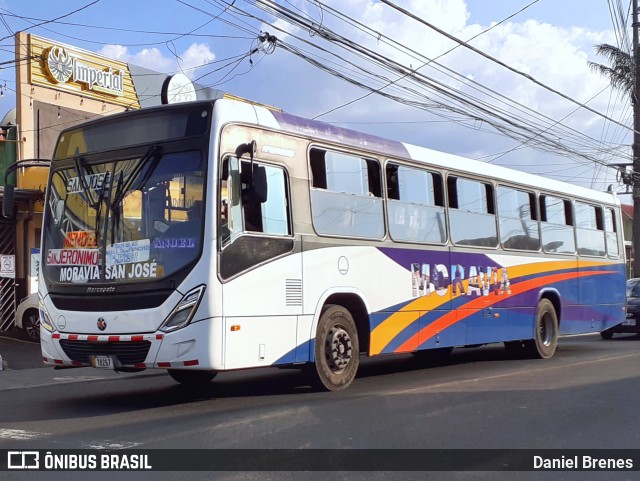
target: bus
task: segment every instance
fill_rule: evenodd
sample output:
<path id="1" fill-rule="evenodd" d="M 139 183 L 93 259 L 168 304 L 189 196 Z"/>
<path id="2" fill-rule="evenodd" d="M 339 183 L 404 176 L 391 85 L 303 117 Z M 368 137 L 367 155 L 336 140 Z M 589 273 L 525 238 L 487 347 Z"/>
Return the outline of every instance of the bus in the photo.
<path id="1" fill-rule="evenodd" d="M 559 335 L 601 332 L 625 320 L 625 266 L 620 205 L 615 195 L 309 120 L 267 107 L 232 99 L 166 105 L 110 116 L 67 129 L 60 134 L 52 160 L 44 208 L 39 291 L 43 362 L 58 368 L 86 366 L 122 371 L 165 369 L 179 384 L 207 384 L 218 372 L 263 367 L 301 367 L 311 385 L 331 392 L 347 388 L 357 375 L 361 357 L 398 353 L 448 353 L 455 347 L 503 343 L 510 353 L 548 359 L 555 353 Z"/>

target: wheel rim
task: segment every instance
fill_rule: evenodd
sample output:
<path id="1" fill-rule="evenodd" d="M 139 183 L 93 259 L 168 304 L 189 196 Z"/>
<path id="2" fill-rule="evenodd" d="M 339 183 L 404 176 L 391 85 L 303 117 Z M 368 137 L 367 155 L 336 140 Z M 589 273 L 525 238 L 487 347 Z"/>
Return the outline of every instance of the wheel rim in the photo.
<path id="1" fill-rule="evenodd" d="M 27 319 L 25 325 L 25 330 L 27 335 L 30 339 L 35 340 L 39 339 L 39 318 L 34 315 L 30 315 Z"/>
<path id="2" fill-rule="evenodd" d="M 347 367 L 352 358 L 352 341 L 347 331 L 341 325 L 334 325 L 328 333 L 325 343 L 325 356 L 328 366 L 332 372 L 339 373 Z"/>
<path id="3" fill-rule="evenodd" d="M 550 346 L 551 344 L 552 335 L 551 320 L 551 316 L 547 313 L 545 313 L 542 318 L 540 323 L 539 330 L 539 337 L 541 341 L 544 346 Z"/>

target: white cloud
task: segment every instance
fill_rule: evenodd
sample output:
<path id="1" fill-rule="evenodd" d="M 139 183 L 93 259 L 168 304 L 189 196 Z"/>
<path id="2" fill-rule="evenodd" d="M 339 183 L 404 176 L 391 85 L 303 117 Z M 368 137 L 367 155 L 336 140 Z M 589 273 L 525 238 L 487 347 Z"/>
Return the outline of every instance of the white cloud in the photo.
<path id="1" fill-rule="evenodd" d="M 246 72 L 220 87 L 231 93 L 283 108 L 291 113 L 313 117 L 335 107 L 351 103 L 347 107 L 320 118 L 329 121 L 363 122 L 347 126 L 388 137 L 444 150 L 457 154 L 480 157 L 517 147 L 518 143 L 501 135 L 484 131 L 486 124 L 475 123 L 476 130 L 464 129 L 453 123 L 428 123 L 411 125 L 405 122 L 443 120 L 429 113 L 386 100 L 374 94 L 354 103 L 350 102 L 367 92 L 321 72 L 316 68 L 279 48 L 265 58 L 255 55 L 256 65 L 249 69 L 244 63 L 234 74 Z M 317 24 L 334 30 L 355 42 L 412 68 L 417 68 L 425 62 L 423 55 L 460 74 L 455 78 L 434 69 L 435 65 L 421 67 L 420 73 L 445 83 L 462 95 L 482 96 L 473 86 L 474 81 L 552 119 L 560 121 L 598 140 L 604 131 L 602 118 L 551 92 L 456 43 L 419 22 L 376 0 L 325 0 L 332 8 L 371 29 L 369 34 L 344 21 L 339 21 L 327 10 L 305 0 L 290 0 L 287 5 L 308 16 Z M 463 40 L 478 36 L 470 42 L 473 46 L 551 87 L 613 118 L 619 118 L 626 99 L 608 105 L 611 97 L 607 92 L 590 101 L 598 92 L 607 86 L 607 81 L 588 69 L 587 60 L 604 61 L 595 57 L 594 44 L 615 42 L 612 30 L 587 29 L 572 20 L 564 26 L 539 19 L 527 10 L 499 25 L 494 22 L 516 11 L 518 7 L 507 7 L 508 2 L 499 2 L 507 11 L 489 24 L 470 23 L 471 15 L 466 0 L 394 0 L 418 17 Z M 260 30 L 276 35 L 280 40 L 300 47 L 320 61 L 357 78 L 365 78 L 362 69 L 347 65 L 348 59 L 374 70 L 373 66 L 315 35 L 293 27 L 282 20 L 273 18 L 272 23 L 258 26 Z M 192 68 L 214 60 L 216 56 L 206 44 L 195 43 L 176 55 L 153 48 L 134 52 L 122 46 L 107 46 L 101 51 L 106 55 L 167 73 L 183 70 L 195 79 Z M 537 158 L 546 154 L 533 151 L 516 150 L 500 159 L 499 163 L 517 163 L 520 158 Z M 338 59 L 302 43 L 294 35 L 338 52 Z M 395 40 L 406 47 L 404 53 L 386 44 L 384 36 Z M 410 86 L 436 99 L 441 99 L 432 91 L 414 84 Z M 622 143 L 625 130 L 616 127 L 619 136 L 614 142 Z M 382 72 L 387 78 L 398 79 L 398 73 Z M 491 105 L 498 105 L 496 98 L 482 97 Z M 387 123 L 376 126 L 375 121 L 397 121 L 396 125 Z M 280 27 L 291 34 L 277 31 L 274 26 Z M 384 82 L 373 83 L 367 80 L 373 86 L 382 86 Z M 484 8 L 485 2 L 474 2 Z M 268 18 L 263 11 L 259 18 Z"/>
<path id="2" fill-rule="evenodd" d="M 173 56 L 165 54 L 157 48 L 146 48 L 134 53 L 130 52 L 128 47 L 120 45 L 107 45 L 98 51 L 97 53 L 106 57 L 140 66 L 164 73 L 173 73 L 178 71 L 182 71 L 190 77 L 193 77 L 195 72 L 199 67 L 211 62 L 217 57 L 210 49 L 208 45 L 199 43 L 194 43 L 187 48 L 184 52 Z"/>
<path id="3" fill-rule="evenodd" d="M 356 42 L 412 68 L 422 65 L 425 61 L 407 50 L 403 54 L 386 44 L 384 36 L 394 39 L 411 50 L 431 59 L 457 47 L 436 61 L 461 75 L 457 79 L 446 75 L 429 66 L 423 67 L 419 72 L 448 84 L 461 94 L 477 97 L 503 109 L 507 106 L 472 89 L 471 80 L 489 88 L 509 99 L 548 117 L 547 126 L 556 120 L 591 136 L 595 146 L 603 131 L 603 119 L 520 75 L 450 40 L 419 22 L 381 3 L 370 0 L 353 0 L 349 2 L 333 0 L 327 2 L 346 16 L 357 20 L 382 36 L 368 35 L 350 25 L 333 20 L 329 13 L 308 6 L 307 13 L 320 22 Z M 604 61 L 595 57 L 594 44 L 607 42 L 614 43 L 612 32 L 590 30 L 578 27 L 566 27 L 527 18 L 526 12 L 486 32 L 490 25 L 469 24 L 470 15 L 464 0 L 397 0 L 398 4 L 417 16 L 460 39 L 465 40 L 480 34 L 471 44 L 480 50 L 548 86 L 613 118 L 619 118 L 628 101 L 609 105 L 610 97 L 607 93 L 590 100 L 608 85 L 607 81 L 591 71 L 587 64 L 587 60 Z M 423 124 L 418 127 L 385 125 L 376 127 L 371 122 L 393 120 L 434 119 L 428 113 L 383 100 L 379 96 L 373 95 L 321 118 L 330 121 L 364 122 L 359 127 L 385 136 L 446 150 L 457 154 L 481 157 L 520 145 L 505 137 L 460 128 L 452 124 Z M 292 112 L 312 116 L 349 102 L 366 93 L 360 89 L 349 87 L 342 81 L 330 79 L 305 64 L 289 59 L 288 66 L 278 63 L 279 92 L 280 106 Z M 516 150 L 498 162 L 517 164 L 519 159 L 546 158 L 545 152 Z M 413 86 L 433 98 L 437 98 L 433 91 Z M 350 55 L 340 50 L 341 58 L 350 59 Z M 390 78 L 398 78 L 398 74 L 384 72 Z M 603 141 L 621 142 L 618 138 Z M 553 162 L 568 162 L 557 158 Z"/>
<path id="4" fill-rule="evenodd" d="M 129 58 L 128 49 L 127 47 L 120 45 L 106 45 L 97 52 L 99 54 L 108 58 L 121 61 L 128 61 Z"/>
<path id="5" fill-rule="evenodd" d="M 211 52 L 208 46 L 204 44 L 192 44 L 184 53 L 180 55 L 181 59 L 179 63 L 181 68 L 185 73 L 188 76 L 193 78 L 193 72 L 200 66 L 210 63 L 215 60 L 216 56 L 213 52 Z"/>

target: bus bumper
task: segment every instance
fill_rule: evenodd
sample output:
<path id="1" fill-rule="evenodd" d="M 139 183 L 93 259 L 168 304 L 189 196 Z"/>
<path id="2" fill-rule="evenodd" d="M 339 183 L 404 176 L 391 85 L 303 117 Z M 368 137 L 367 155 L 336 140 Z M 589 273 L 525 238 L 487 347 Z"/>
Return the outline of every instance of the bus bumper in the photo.
<path id="1" fill-rule="evenodd" d="M 201 321 L 170 333 L 161 332 L 119 335 L 97 335 L 51 332 L 41 329 L 41 347 L 43 362 L 48 365 L 59 367 L 91 367 L 119 370 L 139 370 L 152 368 L 169 369 L 216 369 L 210 339 L 211 322 Z"/>

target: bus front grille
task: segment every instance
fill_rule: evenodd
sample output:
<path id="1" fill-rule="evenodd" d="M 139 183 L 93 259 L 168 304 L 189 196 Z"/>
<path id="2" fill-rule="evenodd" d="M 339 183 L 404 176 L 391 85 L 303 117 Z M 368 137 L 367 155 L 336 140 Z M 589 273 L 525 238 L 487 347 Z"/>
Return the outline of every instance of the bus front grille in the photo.
<path id="1" fill-rule="evenodd" d="M 66 355 L 73 361 L 84 363 L 89 363 L 89 357 L 98 355 L 103 356 L 112 356 L 117 358 L 122 365 L 131 365 L 144 363 L 151 345 L 151 341 L 131 342 L 99 342 L 79 340 L 70 340 L 62 339 L 60 344 Z"/>

